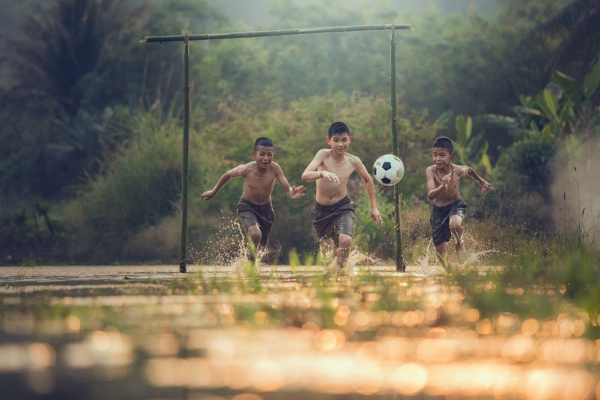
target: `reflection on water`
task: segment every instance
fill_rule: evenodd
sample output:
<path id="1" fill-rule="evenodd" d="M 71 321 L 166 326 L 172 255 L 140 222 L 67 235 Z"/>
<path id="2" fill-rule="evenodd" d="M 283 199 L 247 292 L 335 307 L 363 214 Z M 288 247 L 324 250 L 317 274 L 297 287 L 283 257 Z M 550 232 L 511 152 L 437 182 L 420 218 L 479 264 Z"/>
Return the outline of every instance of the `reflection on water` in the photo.
<path id="1" fill-rule="evenodd" d="M 46 278 L 5 276 L 0 282 L 0 386 L 9 399 L 39 394 L 54 398 L 175 398 L 252 400 L 282 398 L 317 398 L 374 396 L 435 396 L 463 398 L 588 399 L 600 395 L 600 342 L 588 334 L 590 325 L 598 325 L 584 313 L 565 304 L 560 314 L 544 319 L 501 312 L 492 315 L 465 302 L 462 290 L 446 284 L 444 275 L 423 273 L 423 267 L 409 268 L 409 274 L 398 274 L 389 266 L 354 267 L 352 276 L 324 276 L 322 267 L 261 266 L 256 274 L 248 277 L 233 267 L 197 267 L 185 278 L 173 273 L 107 275 L 74 279 L 68 275 Z"/>

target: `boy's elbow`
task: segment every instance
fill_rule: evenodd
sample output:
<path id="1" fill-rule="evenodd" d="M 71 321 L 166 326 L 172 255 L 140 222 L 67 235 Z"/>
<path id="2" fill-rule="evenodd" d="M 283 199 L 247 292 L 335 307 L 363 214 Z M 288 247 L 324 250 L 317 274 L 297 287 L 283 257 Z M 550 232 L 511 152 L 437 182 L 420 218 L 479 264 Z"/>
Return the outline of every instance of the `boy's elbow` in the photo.
<path id="1" fill-rule="evenodd" d="M 307 172 L 306 174 L 306 172 L 302 174 L 301 179 L 304 182 L 308 182 Z"/>

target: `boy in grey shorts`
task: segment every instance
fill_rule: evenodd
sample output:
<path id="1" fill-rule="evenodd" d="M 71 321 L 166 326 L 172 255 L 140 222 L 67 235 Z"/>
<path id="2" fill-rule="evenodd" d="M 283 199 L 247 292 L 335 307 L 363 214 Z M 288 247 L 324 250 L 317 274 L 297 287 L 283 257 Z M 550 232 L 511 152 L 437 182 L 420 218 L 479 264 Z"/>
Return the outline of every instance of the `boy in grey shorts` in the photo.
<path id="1" fill-rule="evenodd" d="M 371 208 L 370 216 L 379 226 L 381 223 L 381 217 L 377 207 L 376 195 L 373 181 L 362 162 L 359 158 L 346 152 L 352 140 L 348 126 L 342 122 L 335 122 L 329 127 L 327 141 L 329 148 L 319 150 L 302 175 L 302 181 L 316 181 L 316 200 L 311 216 L 311 221 L 315 227 L 322 251 L 327 252 L 333 250 L 333 237 L 338 236 L 338 248 L 336 254 L 337 267 L 343 268 L 349 255 L 352 242 L 355 207 L 347 195 L 347 185 L 350 177 L 355 170 L 362 178 L 369 197 Z"/>
<path id="2" fill-rule="evenodd" d="M 237 166 L 224 174 L 219 180 L 213 189 L 202 194 L 202 199 L 207 201 L 215 197 L 220 188 L 226 184 L 233 177 L 243 177 L 244 181 L 242 197 L 237 207 L 240 223 L 246 229 L 251 240 L 257 250 L 261 250 L 267 246 L 268 239 L 274 219 L 274 214 L 271 202 L 271 194 L 277 179 L 288 197 L 295 199 L 302 197 L 305 190 L 303 186 L 293 187 L 289 184 L 279 164 L 273 162 L 274 152 L 274 145 L 271 139 L 264 137 L 260 137 L 255 141 L 252 153 L 254 161 Z"/>

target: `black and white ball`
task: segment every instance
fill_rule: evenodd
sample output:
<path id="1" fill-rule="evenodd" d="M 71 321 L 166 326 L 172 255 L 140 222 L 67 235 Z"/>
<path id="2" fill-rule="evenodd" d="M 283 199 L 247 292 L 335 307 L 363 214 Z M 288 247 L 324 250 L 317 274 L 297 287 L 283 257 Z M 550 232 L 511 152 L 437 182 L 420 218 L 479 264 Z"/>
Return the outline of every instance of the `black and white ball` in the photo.
<path id="1" fill-rule="evenodd" d="M 387 186 L 392 186 L 398 183 L 402 178 L 404 174 L 404 166 L 402 161 L 396 155 L 388 154 L 378 158 L 374 164 L 373 169 L 373 174 L 376 180 L 381 184 Z"/>

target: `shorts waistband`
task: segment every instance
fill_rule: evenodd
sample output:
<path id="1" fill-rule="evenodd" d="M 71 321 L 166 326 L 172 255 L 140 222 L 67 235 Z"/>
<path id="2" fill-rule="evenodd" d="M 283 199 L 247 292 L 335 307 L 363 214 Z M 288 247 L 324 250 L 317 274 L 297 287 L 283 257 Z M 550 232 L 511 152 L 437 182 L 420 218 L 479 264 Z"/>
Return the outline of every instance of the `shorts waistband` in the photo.
<path id="1" fill-rule="evenodd" d="M 239 202 L 240 203 L 246 204 L 253 208 L 258 209 L 264 209 L 268 208 L 268 209 L 272 208 L 271 203 L 271 202 L 266 203 L 261 205 L 253 203 L 244 198 L 241 198 Z"/>
<path id="2" fill-rule="evenodd" d="M 336 203 L 331 205 L 323 205 L 315 201 L 315 208 L 319 210 L 329 212 L 334 211 L 350 203 L 351 201 L 349 197 L 350 196 L 345 196 L 343 199 Z"/>
<path id="3" fill-rule="evenodd" d="M 460 198 L 447 205 L 440 207 L 433 205 L 433 210 L 438 211 L 447 211 L 451 209 L 455 204 L 463 201 L 462 198 Z"/>

